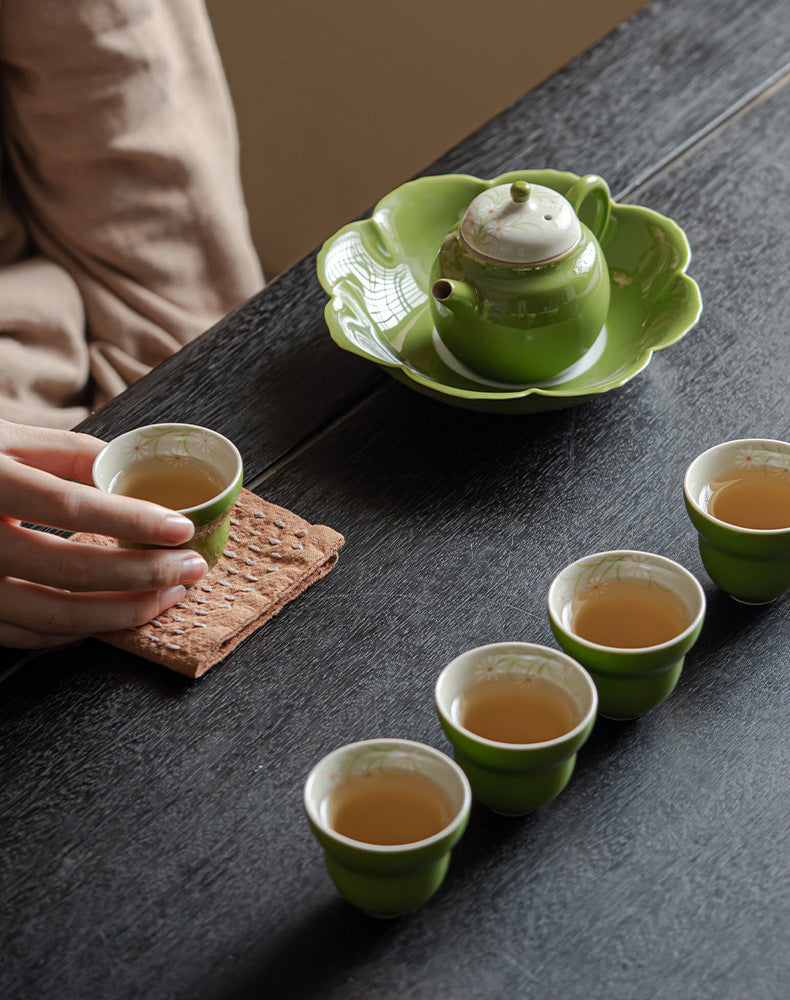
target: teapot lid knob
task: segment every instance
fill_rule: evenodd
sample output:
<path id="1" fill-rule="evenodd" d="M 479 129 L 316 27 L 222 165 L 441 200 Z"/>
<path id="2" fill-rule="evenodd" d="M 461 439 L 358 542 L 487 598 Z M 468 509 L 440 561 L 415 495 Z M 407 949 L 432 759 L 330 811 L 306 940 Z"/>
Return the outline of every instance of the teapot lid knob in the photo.
<path id="1" fill-rule="evenodd" d="M 525 180 L 518 180 L 511 185 L 510 194 L 513 201 L 517 203 L 522 203 L 528 200 L 530 193 L 530 187 Z"/>

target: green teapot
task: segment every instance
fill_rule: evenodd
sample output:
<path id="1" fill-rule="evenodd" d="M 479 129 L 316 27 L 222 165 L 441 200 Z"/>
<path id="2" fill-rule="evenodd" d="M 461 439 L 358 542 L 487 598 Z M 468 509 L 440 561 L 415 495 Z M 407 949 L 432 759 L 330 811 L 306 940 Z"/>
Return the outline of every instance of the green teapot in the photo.
<path id="1" fill-rule="evenodd" d="M 489 379 L 511 383 L 529 383 L 550 380 L 579 361 L 596 341 L 606 321 L 610 291 L 608 269 L 599 241 L 610 218 L 610 194 L 605 180 L 591 173 L 579 179 L 564 195 L 545 186 L 520 180 L 490 187 L 473 199 L 461 221 L 445 236 L 431 270 L 431 308 L 435 327 L 446 348 L 470 370 Z M 577 213 L 588 196 L 595 200 L 595 213 L 591 228 L 582 223 Z"/>

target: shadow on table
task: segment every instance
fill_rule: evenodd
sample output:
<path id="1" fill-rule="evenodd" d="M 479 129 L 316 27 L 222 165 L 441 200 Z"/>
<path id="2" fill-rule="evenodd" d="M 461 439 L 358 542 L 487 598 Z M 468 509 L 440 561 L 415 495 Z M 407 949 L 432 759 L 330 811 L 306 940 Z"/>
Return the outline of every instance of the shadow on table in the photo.
<path id="1" fill-rule="evenodd" d="M 343 996 L 344 983 L 364 977 L 364 969 L 376 960 L 376 953 L 386 947 L 397 966 L 398 940 L 407 935 L 414 944 L 415 926 L 430 925 L 432 906 L 453 910 L 455 896 L 463 893 L 472 869 L 490 861 L 490 857 L 509 841 L 523 836 L 525 826 L 535 822 L 534 815 L 516 819 L 498 816 L 475 803 L 467 832 L 456 847 L 447 877 L 435 899 L 413 913 L 395 919 L 379 919 L 366 915 L 338 897 L 310 914 L 307 918 L 267 943 L 266 952 L 260 956 L 256 970 L 244 983 L 210 995 L 225 1000 L 314 1000 L 320 997 Z M 388 996 L 386 984 L 382 984 L 383 993 L 377 991 L 373 1000 Z"/>
<path id="2" fill-rule="evenodd" d="M 768 604 L 758 605 L 746 605 L 736 601 L 723 591 L 714 587 L 706 592 L 707 607 L 705 620 L 699 640 L 687 656 L 683 672 L 693 673 L 702 664 L 711 661 L 722 648 L 732 648 L 750 638 L 750 634 L 766 626 L 771 618 L 786 598 Z"/>
<path id="3" fill-rule="evenodd" d="M 104 685 L 110 684 L 115 676 L 122 675 L 124 680 L 157 699 L 168 700 L 178 699 L 194 691 L 199 683 L 193 679 L 91 638 L 57 647 L 31 651 L 0 648 L 0 653 L 9 652 L 8 658 L 0 657 L 0 680 L 8 700 L 16 693 L 25 698 L 44 701 L 56 688 L 73 687 L 74 683 L 90 685 L 97 698 Z"/>
<path id="4" fill-rule="evenodd" d="M 370 958 L 381 941 L 396 933 L 399 921 L 378 920 L 364 914 L 338 898 L 314 912 L 298 925 L 271 941 L 255 973 L 243 984 L 217 995 L 229 1000 L 309 1000 L 314 997 L 330 995 L 352 971 L 355 966 Z"/>
<path id="5" fill-rule="evenodd" d="M 567 474 L 576 474 L 592 450 L 591 434 L 579 431 L 582 419 L 577 408 L 521 416 L 474 412 L 442 405 L 396 387 L 380 394 L 370 408 L 372 412 L 361 411 L 321 439 L 321 447 L 308 451 L 310 482 L 321 484 L 321 495 L 351 496 L 362 505 L 395 513 L 410 513 L 439 502 L 446 517 L 456 509 L 467 509 L 472 495 L 478 509 L 501 498 L 503 491 L 517 495 L 525 508 L 537 508 L 555 500 Z M 611 400 L 598 399 L 583 408 L 595 424 L 595 446 L 605 450 L 618 433 L 618 409 Z"/>

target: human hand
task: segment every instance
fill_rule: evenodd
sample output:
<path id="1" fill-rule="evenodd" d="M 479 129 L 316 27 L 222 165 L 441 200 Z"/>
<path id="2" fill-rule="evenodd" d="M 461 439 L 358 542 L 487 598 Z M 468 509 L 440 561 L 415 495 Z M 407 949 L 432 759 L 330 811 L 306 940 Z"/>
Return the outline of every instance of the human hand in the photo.
<path id="1" fill-rule="evenodd" d="M 20 425 L 0 420 L 0 645 L 29 648 L 61 644 L 93 634 L 136 626 L 149 620 L 185 597 L 184 585 L 196 582 L 209 570 L 204 560 L 193 550 L 167 548 L 187 541 L 195 530 L 188 518 L 155 504 L 98 490 L 90 484 L 92 463 L 105 443 L 89 435 Z M 72 531 L 90 531 L 162 548 L 143 550 L 93 546 L 21 526 L 21 521 Z"/>

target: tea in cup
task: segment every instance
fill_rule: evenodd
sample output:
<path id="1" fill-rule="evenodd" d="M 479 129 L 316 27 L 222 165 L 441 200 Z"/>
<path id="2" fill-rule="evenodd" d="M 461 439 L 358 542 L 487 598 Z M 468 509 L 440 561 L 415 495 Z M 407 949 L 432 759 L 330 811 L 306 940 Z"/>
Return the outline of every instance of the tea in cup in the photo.
<path id="1" fill-rule="evenodd" d="M 687 512 L 698 533 L 701 559 L 712 580 L 735 599 L 745 604 L 763 604 L 774 600 L 790 590 L 790 443 L 775 440 L 743 439 L 723 443 L 706 450 L 691 463 L 684 478 L 684 495 Z"/>
<path id="2" fill-rule="evenodd" d="M 551 629 L 563 649 L 588 669 L 598 690 L 600 715 L 619 720 L 635 718 L 664 701 L 676 686 L 685 656 L 700 635 L 706 607 L 705 595 L 697 579 L 680 564 L 656 554 L 628 550 L 618 550 L 587 555 L 568 566 L 552 581 L 547 600 Z"/>
<path id="3" fill-rule="evenodd" d="M 100 489 L 150 501 L 177 511 L 191 520 L 195 526 L 194 536 L 181 547 L 194 549 L 213 567 L 226 547 L 230 525 L 230 514 L 241 490 L 243 471 L 241 456 L 233 443 L 215 431 L 190 424 L 158 424 L 141 427 L 121 435 L 106 445 L 95 459 L 92 472 L 94 485 Z M 119 539 L 119 544 L 128 546 L 132 544 Z"/>
<path id="4" fill-rule="evenodd" d="M 358 742 L 341 747 L 323 758 L 311 771 L 304 786 L 304 804 L 310 826 L 324 850 L 328 871 L 338 891 L 351 903 L 373 916 L 392 917 L 407 913 L 428 900 L 440 887 L 448 869 L 451 852 L 467 826 L 471 803 L 471 790 L 463 771 L 443 753 L 427 745 L 402 739 L 379 739 Z"/>
<path id="5" fill-rule="evenodd" d="M 543 646 L 518 642 L 505 642 L 478 647 L 463 653 L 447 665 L 436 680 L 435 703 L 441 724 L 454 749 L 455 758 L 469 779 L 474 797 L 497 813 L 519 816 L 533 811 L 558 795 L 570 779 L 578 752 L 593 728 L 598 700 L 596 689 L 588 673 L 566 654 Z"/>

